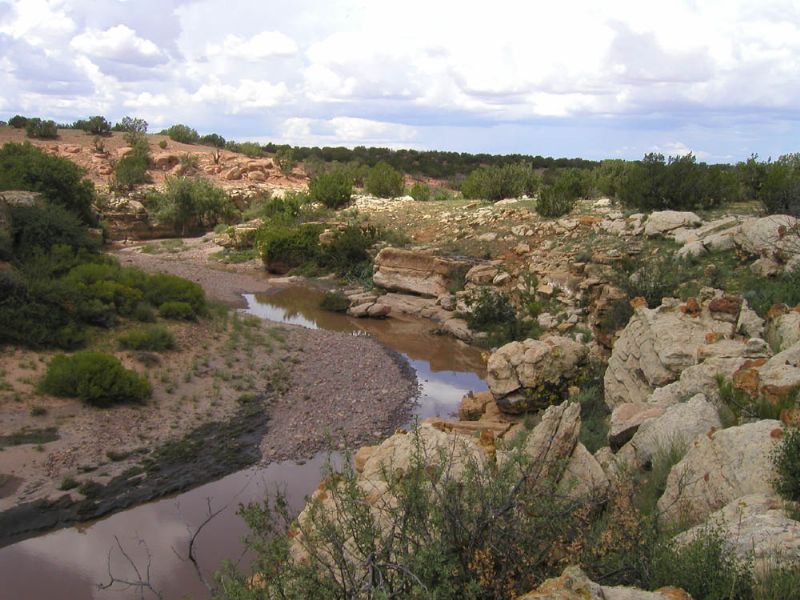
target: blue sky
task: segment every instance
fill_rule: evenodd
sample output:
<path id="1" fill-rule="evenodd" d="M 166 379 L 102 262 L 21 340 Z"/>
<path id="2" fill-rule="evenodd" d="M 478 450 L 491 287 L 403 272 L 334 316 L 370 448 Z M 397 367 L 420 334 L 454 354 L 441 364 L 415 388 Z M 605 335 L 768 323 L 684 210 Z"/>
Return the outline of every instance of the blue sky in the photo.
<path id="1" fill-rule="evenodd" d="M 277 2 L 270 0 L 0 0 L 0 119 L 19 113 L 68 121 L 98 113 L 115 120 L 125 115 L 144 117 L 155 131 L 178 121 L 229 138 L 311 145 L 372 145 L 481 152 L 566 156 L 638 158 L 651 150 L 673 155 L 690 151 L 707 161 L 737 161 L 755 152 L 766 158 L 800 149 L 800 2 L 561 1 L 342 0 Z"/>

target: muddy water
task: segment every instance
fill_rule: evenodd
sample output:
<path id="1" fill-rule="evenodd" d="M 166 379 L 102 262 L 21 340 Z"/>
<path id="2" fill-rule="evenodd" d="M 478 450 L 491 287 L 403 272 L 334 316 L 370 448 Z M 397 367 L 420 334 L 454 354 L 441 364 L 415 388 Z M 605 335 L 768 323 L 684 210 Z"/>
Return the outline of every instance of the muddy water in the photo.
<path id="1" fill-rule="evenodd" d="M 247 469 L 173 497 L 153 502 L 118 513 L 99 521 L 61 530 L 0 549 L 0 600 L 50 599 L 77 600 L 139 597 L 137 590 L 116 586 L 112 590 L 99 590 L 96 584 L 108 581 L 108 560 L 117 578 L 136 580 L 136 573 L 116 547 L 116 538 L 143 574 L 150 554 L 150 578 L 154 588 L 162 592 L 165 599 L 203 598 L 208 596 L 185 555 L 190 534 L 187 528 L 195 529 L 205 520 L 210 503 L 212 510 L 225 509 L 202 530 L 197 543 L 200 564 L 206 574 L 212 573 L 225 559 L 247 561 L 242 555 L 241 539 L 247 531 L 236 512 L 239 503 L 259 500 L 277 488 L 285 491 L 292 505 L 299 510 L 305 496 L 315 489 L 327 457 L 320 455 L 301 465 L 290 461 Z M 249 313 L 276 321 L 372 336 L 404 357 L 415 370 L 421 387 L 419 403 L 414 410 L 415 418 L 451 414 L 466 391 L 485 389 L 483 362 L 478 351 L 450 338 L 431 334 L 432 325 L 426 322 L 396 319 L 377 321 L 358 320 L 319 310 L 318 305 L 322 293 L 318 289 L 297 286 L 269 295 L 245 295 Z"/>

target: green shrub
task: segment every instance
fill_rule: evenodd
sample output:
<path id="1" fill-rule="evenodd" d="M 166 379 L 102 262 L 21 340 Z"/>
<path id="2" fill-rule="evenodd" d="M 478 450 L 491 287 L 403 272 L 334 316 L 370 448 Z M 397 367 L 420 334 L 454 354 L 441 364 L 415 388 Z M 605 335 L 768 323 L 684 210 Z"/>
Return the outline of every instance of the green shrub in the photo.
<path id="1" fill-rule="evenodd" d="M 708 600 L 748 600 L 753 597 L 754 578 L 752 572 L 752 565 L 737 558 L 735 554 L 728 549 L 723 534 L 712 527 L 707 527 L 691 542 L 683 546 L 672 543 L 663 544 L 658 549 L 653 560 L 650 587 L 674 586 L 682 588 L 694 598 L 700 598 Z"/>
<path id="2" fill-rule="evenodd" d="M 145 198 L 145 204 L 153 213 L 159 222 L 172 225 L 178 233 L 183 234 L 196 228 L 211 229 L 218 223 L 232 221 L 237 214 L 236 208 L 224 190 L 203 179 L 180 177 L 171 177 L 166 179 L 166 188 L 164 192 L 150 191 Z"/>
<path id="3" fill-rule="evenodd" d="M 776 478 L 773 484 L 776 491 L 784 498 L 791 501 L 800 502 L 800 428 L 794 427 L 788 427 L 783 430 L 783 436 L 772 452 L 771 458 L 776 470 Z"/>
<path id="4" fill-rule="evenodd" d="M 148 173 L 151 157 L 149 146 L 145 140 L 135 142 L 131 150 L 120 159 L 115 165 L 111 187 L 117 191 L 131 190 L 137 185 L 151 182 L 152 180 Z"/>
<path id="5" fill-rule="evenodd" d="M 138 134 L 142 136 L 147 133 L 148 127 L 148 123 L 144 119 L 126 116 L 113 126 L 113 130 L 121 132 Z"/>
<path id="6" fill-rule="evenodd" d="M 9 126 L 14 128 L 19 129 L 25 128 L 29 119 L 21 115 L 15 115 L 9 119 L 8 124 Z"/>
<path id="7" fill-rule="evenodd" d="M 755 588 L 755 593 L 754 595 L 757 600 L 784 600 L 796 597 L 799 589 L 800 591 L 800 561 L 795 560 L 794 563 L 778 565 L 770 569 L 758 579 Z"/>
<path id="8" fill-rule="evenodd" d="M 59 205 L 76 214 L 85 223 L 93 226 L 96 222 L 96 217 L 92 209 L 92 203 L 94 199 L 94 185 L 84 177 L 83 172 L 77 165 L 66 159 L 50 155 L 27 143 L 20 144 L 8 143 L 0 148 L 0 190 L 27 190 L 41 193 L 49 203 Z"/>
<path id="9" fill-rule="evenodd" d="M 582 172 L 576 169 L 569 169 L 558 174 L 552 184 L 542 189 L 536 203 L 536 209 L 539 214 L 547 218 L 557 218 L 569 213 L 573 210 L 578 199 L 588 193 L 586 180 Z"/>
<path id="10" fill-rule="evenodd" d="M 43 203 L 35 203 L 31 205 L 17 205 L 10 208 L 9 212 L 12 222 L 12 250 L 14 255 L 21 259 L 28 258 L 37 253 L 46 252 L 54 245 L 66 245 L 74 249 L 96 250 L 100 249 L 100 240 L 89 235 L 85 226 L 75 214 L 60 206 Z"/>
<path id="11" fill-rule="evenodd" d="M 428 201 L 431 199 L 432 195 L 430 187 L 426 184 L 421 182 L 415 182 L 412 186 L 409 191 L 409 195 L 417 201 Z"/>
<path id="12" fill-rule="evenodd" d="M 134 371 L 124 368 L 120 361 L 113 356 L 99 352 L 83 351 L 70 356 L 61 354 L 53 357 L 44 376 L 39 385 L 41 392 L 64 397 L 76 397 L 88 404 L 99 407 L 108 407 L 119 403 L 144 401 L 151 395 L 151 388 L 148 380 Z"/>
<path id="13" fill-rule="evenodd" d="M 495 202 L 507 198 L 515 198 L 524 194 L 533 195 L 539 187 L 539 179 L 530 165 L 521 163 L 501 166 L 487 166 L 481 167 L 471 172 L 461 185 L 461 192 L 466 199 L 481 199 Z"/>
<path id="14" fill-rule="evenodd" d="M 558 567 L 547 561 L 544 553 L 572 538 L 576 521 L 535 462 L 516 449 L 494 468 L 485 468 L 469 458 L 458 472 L 448 460 L 448 448 L 436 452 L 415 436 L 409 461 L 396 471 L 388 464 L 384 474 L 385 490 L 376 501 L 366 502 L 351 465 L 327 474 L 324 494 L 329 501 L 313 501 L 308 504 L 307 517 L 302 523 L 293 522 L 287 502 L 282 497 L 242 507 L 241 513 L 251 532 L 246 541 L 254 554 L 253 569 L 261 585 L 256 591 L 248 582 L 249 573 L 238 575 L 230 564 L 219 576 L 221 598 L 228 600 L 251 598 L 433 598 L 444 600 L 467 598 L 512 598 L 528 592 L 546 577 L 556 574 Z M 293 560 L 291 550 L 292 539 L 301 544 L 309 560 Z M 365 580 L 371 585 L 369 595 L 363 593 Z"/>
<path id="15" fill-rule="evenodd" d="M 714 165 L 710 167 L 704 163 L 698 163 L 692 154 L 665 159 L 661 154 L 649 153 L 640 161 L 629 164 L 619 182 L 619 197 L 623 205 L 641 210 L 662 210 L 666 209 L 687 210 L 710 208 L 739 198 L 739 185 L 735 170 L 731 168 Z"/>
<path id="16" fill-rule="evenodd" d="M 121 349 L 127 350 L 162 351 L 171 350 L 176 347 L 175 339 L 172 333 L 166 327 L 155 325 L 144 327 L 140 327 L 129 331 L 123 334 L 118 337 L 118 343 Z"/>
<path id="17" fill-rule="evenodd" d="M 800 216 L 800 153 L 782 155 L 773 163 L 767 163 L 763 165 L 763 176 L 756 194 L 761 203 L 768 214 L 785 214 Z"/>
<path id="18" fill-rule="evenodd" d="M 320 303 L 320 307 L 324 310 L 335 312 L 346 312 L 350 305 L 349 299 L 343 294 L 337 291 L 327 291 L 324 295 Z"/>
<path id="19" fill-rule="evenodd" d="M 148 276 L 144 291 L 146 300 L 155 306 L 160 306 L 165 302 L 175 301 L 188 304 L 194 316 L 199 316 L 205 308 L 205 295 L 201 286 L 194 282 L 169 274 L 160 273 Z"/>
<path id="20" fill-rule="evenodd" d="M 350 202 L 353 184 L 352 180 L 348 174 L 341 170 L 337 170 L 321 174 L 311 180 L 309 184 L 309 196 L 313 201 L 322 203 L 326 207 L 335 209 L 345 205 Z"/>
<path id="21" fill-rule="evenodd" d="M 155 321 L 155 312 L 152 306 L 148 303 L 144 302 L 140 302 L 135 307 L 131 315 L 132 318 L 139 322 L 150 323 Z"/>
<path id="22" fill-rule="evenodd" d="M 509 342 L 523 340 L 529 338 L 536 338 L 541 334 L 541 330 L 536 319 L 523 320 L 518 317 L 516 311 L 509 298 L 506 294 L 483 287 L 478 293 L 473 293 L 465 299 L 469 310 L 464 316 L 470 329 L 474 331 L 484 332 L 488 334 L 486 341 L 487 345 L 491 347 L 499 346 Z"/>
<path id="23" fill-rule="evenodd" d="M 256 246 L 268 271 L 275 273 L 284 273 L 308 263 L 316 264 L 321 254 L 321 249 L 319 243 L 319 236 L 322 231 L 322 226 L 309 224 L 296 226 L 290 226 L 278 224 L 262 227 L 257 235 Z"/>
<path id="24" fill-rule="evenodd" d="M 225 138 L 215 133 L 202 136 L 199 140 L 199 143 L 203 145 L 219 148 L 224 148 L 226 144 Z"/>
<path id="25" fill-rule="evenodd" d="M 162 150 L 167 148 L 167 144 L 166 140 L 161 139 L 158 143 L 159 148 L 162 149 Z"/>
<path id="26" fill-rule="evenodd" d="M 80 126 L 75 128 L 81 129 L 87 133 L 93 135 L 109 135 L 111 132 L 111 123 L 102 116 L 98 115 L 96 116 L 92 116 L 84 121 L 80 122 Z"/>
<path id="27" fill-rule="evenodd" d="M 692 274 L 687 270 L 688 265 L 672 257 L 670 253 L 666 252 L 653 256 L 644 257 L 627 264 L 620 272 L 619 286 L 630 298 L 643 297 L 651 309 L 660 305 L 663 298 L 677 296 L 680 285 L 691 279 Z"/>
<path id="28" fill-rule="evenodd" d="M 632 307 L 628 298 L 621 298 L 613 301 L 601 315 L 598 324 L 598 329 L 603 333 L 609 335 L 614 333 L 625 327 L 634 313 L 633 307 Z"/>
<path id="29" fill-rule="evenodd" d="M 402 194 L 404 185 L 403 179 L 403 175 L 384 161 L 380 161 L 369 170 L 365 183 L 365 188 L 367 192 L 375 196 L 388 198 L 398 196 Z"/>
<path id="30" fill-rule="evenodd" d="M 56 139 L 58 136 L 58 131 L 56 123 L 51 120 L 42 120 L 38 118 L 33 118 L 28 120 L 25 126 L 27 136 L 31 138 L 46 139 Z"/>
<path id="31" fill-rule="evenodd" d="M 78 487 L 79 483 L 73 478 L 68 476 L 68 477 L 63 478 L 61 483 L 58 489 L 62 491 L 67 491 Z"/>
<path id="32" fill-rule="evenodd" d="M 162 131 L 162 134 L 166 135 L 174 141 L 187 144 L 195 144 L 199 142 L 200 137 L 196 130 L 184 124 L 176 124 L 164 131 Z"/>
<path id="33" fill-rule="evenodd" d="M 294 156 L 294 152 L 290 146 L 284 146 L 279 148 L 275 155 L 274 159 L 280 170 L 285 175 L 290 174 L 296 165 L 297 162 Z"/>
<path id="34" fill-rule="evenodd" d="M 196 319 L 196 314 L 189 303 L 180 301 L 169 301 L 162 303 L 159 307 L 159 314 L 164 318 L 178 320 L 192 320 Z"/>
<path id="35" fill-rule="evenodd" d="M 601 448 L 608 445 L 609 419 L 610 412 L 604 400 L 602 379 L 598 381 L 581 384 L 581 390 L 572 400 L 581 405 L 581 426 L 579 440 L 592 454 Z"/>
<path id="36" fill-rule="evenodd" d="M 309 196 L 303 192 L 294 192 L 290 191 L 285 193 L 281 198 L 272 198 L 268 196 L 263 200 L 255 202 L 244 214 L 244 218 L 249 219 L 259 218 L 276 223 L 290 224 L 296 222 L 300 216 L 304 206 L 310 201 Z"/>
<path id="37" fill-rule="evenodd" d="M 330 244 L 322 248 L 319 260 L 320 265 L 344 276 L 351 275 L 358 275 L 366 269 L 371 271 L 371 263 L 369 253 L 369 248 L 380 239 L 381 233 L 376 227 L 362 227 L 355 225 L 348 225 L 342 230 L 336 231 Z"/>

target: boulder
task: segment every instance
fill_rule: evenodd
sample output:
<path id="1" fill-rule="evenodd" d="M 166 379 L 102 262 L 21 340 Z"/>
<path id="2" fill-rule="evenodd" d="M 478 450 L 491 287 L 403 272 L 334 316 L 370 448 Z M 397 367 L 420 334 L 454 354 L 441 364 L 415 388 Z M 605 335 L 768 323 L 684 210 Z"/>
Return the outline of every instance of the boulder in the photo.
<path id="1" fill-rule="evenodd" d="M 667 299 L 657 309 L 649 309 L 645 306 L 638 306 L 633 316 L 615 344 L 604 377 L 605 399 L 612 411 L 617 405 L 628 402 L 645 402 L 655 389 L 666 385 L 678 379 L 683 370 L 698 363 L 697 349 L 707 343 L 707 339 L 728 338 L 733 335 L 736 326 L 728 321 L 739 317 L 728 312 L 729 304 L 713 305 L 715 298 L 706 298 L 701 304 L 692 299 L 684 305 L 673 299 Z M 712 312 L 710 307 L 719 309 Z"/>
<path id="2" fill-rule="evenodd" d="M 682 460 L 673 467 L 668 477 L 665 490 L 658 502 L 659 513 L 666 521 L 694 525 L 705 521 L 709 515 L 736 499 L 749 494 L 771 494 L 775 469 L 769 456 L 782 433 L 781 422 L 773 420 L 763 420 L 695 437 Z"/>
<path id="3" fill-rule="evenodd" d="M 791 565 L 800 561 L 800 522 L 789 518 L 784 511 L 784 501 L 769 494 L 760 493 L 746 495 L 735 499 L 710 515 L 706 523 L 696 526 L 674 538 L 677 544 L 682 545 L 689 543 L 695 539 L 710 525 L 721 534 L 727 551 L 733 554 L 741 561 L 753 560 L 756 571 L 764 571 L 782 564 Z"/>
<path id="4" fill-rule="evenodd" d="M 487 457 L 476 441 L 468 437 L 443 431 L 427 423 L 423 423 L 412 433 L 396 433 L 377 446 L 364 463 L 362 477 L 367 480 L 380 481 L 387 475 L 403 475 L 414 463 L 415 457 L 420 456 L 431 466 L 441 464 L 442 456 L 447 459 L 451 476 L 455 479 L 460 478 L 469 464 L 486 465 Z"/>
<path id="5" fill-rule="evenodd" d="M 692 212 L 686 212 L 668 210 L 652 212 L 646 222 L 644 232 L 649 237 L 666 234 L 676 229 L 688 227 L 696 227 L 702 224 L 702 219 Z"/>
<path id="6" fill-rule="evenodd" d="M 666 408 L 661 415 L 643 421 L 627 445 L 631 456 L 635 458 L 636 467 L 647 466 L 659 452 L 668 452 L 672 447 L 687 448 L 696 437 L 714 432 L 722 427 L 718 412 L 715 406 L 709 402 L 703 394 L 697 394 L 689 400 Z"/>
<path id="7" fill-rule="evenodd" d="M 489 264 L 478 264 L 469 269 L 465 276 L 465 281 L 478 286 L 489 285 L 499 273 L 499 269 L 495 265 Z"/>
<path id="8" fill-rule="evenodd" d="M 248 180 L 256 182 L 265 182 L 267 179 L 266 175 L 262 171 L 258 170 L 248 171 L 247 176 Z"/>
<path id="9" fill-rule="evenodd" d="M 563 572 L 561 576 L 546 580 L 535 590 L 518 597 L 517 600 L 692 600 L 691 596 L 679 588 L 662 588 L 653 592 L 630 587 L 618 586 L 603 586 L 590 580 L 588 576 L 577 566 L 569 566 Z"/>
<path id="10" fill-rule="evenodd" d="M 580 417 L 580 405 L 566 401 L 556 406 L 550 406 L 542 415 L 541 421 L 530 433 L 525 441 L 524 448 L 525 453 L 530 457 L 535 468 L 532 480 L 539 481 L 549 478 L 560 480 L 566 466 L 576 447 L 581 424 Z M 508 458 L 502 451 L 498 451 L 498 462 Z"/>
<path id="11" fill-rule="evenodd" d="M 180 160 L 177 155 L 170 153 L 163 153 L 157 154 L 152 158 L 152 166 L 156 169 L 167 171 L 179 164 Z"/>
<path id="12" fill-rule="evenodd" d="M 774 351 L 780 352 L 799 342 L 800 342 L 800 306 L 791 311 L 783 307 L 773 312 L 772 310 L 766 326 L 766 339 Z"/>
<path id="13" fill-rule="evenodd" d="M 416 251 L 400 249 L 390 247 L 382 249 L 375 258 L 373 279 L 376 285 L 389 290 L 407 292 L 436 298 L 447 293 L 449 287 L 457 278 L 457 273 L 466 267 L 466 262 L 442 258 Z"/>
<path id="14" fill-rule="evenodd" d="M 490 391 L 484 391 L 475 393 L 470 392 L 463 397 L 459 409 L 459 419 L 466 421 L 476 421 L 485 413 L 486 405 L 494 399 Z"/>
<path id="15" fill-rule="evenodd" d="M 756 367 L 758 387 L 760 393 L 769 399 L 777 400 L 786 396 L 795 390 L 800 384 L 800 341 L 775 355 L 762 365 Z"/>
<path id="16" fill-rule="evenodd" d="M 587 347 L 564 336 L 548 336 L 538 340 L 529 339 L 522 342 L 512 342 L 503 346 L 491 355 L 488 361 L 487 383 L 502 410 L 512 413 L 518 413 L 541 407 L 541 402 L 549 403 L 549 399 L 542 397 L 557 390 L 576 374 L 578 367 L 584 363 L 588 353 Z M 522 391 L 509 399 L 508 395 L 519 390 Z"/>
<path id="17" fill-rule="evenodd" d="M 609 480 L 600 464 L 582 443 L 578 442 L 575 447 L 567 463 L 566 468 L 559 482 L 557 490 L 559 494 L 573 500 L 588 500 L 606 498 L 610 485 Z"/>
<path id="18" fill-rule="evenodd" d="M 608 436 L 609 446 L 615 450 L 620 448 L 631 439 L 644 421 L 661 416 L 665 411 L 666 407 L 644 403 L 624 403 L 615 407 L 610 418 L 610 426 Z"/>
<path id="19" fill-rule="evenodd" d="M 736 246 L 746 253 L 756 256 L 774 260 L 779 263 L 785 263 L 789 261 L 800 253 L 800 233 L 798 229 L 800 222 L 794 217 L 787 215 L 771 215 L 766 217 L 745 219 L 734 239 Z"/>
<path id="20" fill-rule="evenodd" d="M 227 171 L 223 174 L 224 179 L 229 181 L 238 180 L 242 179 L 242 170 L 238 167 L 233 167 Z"/>

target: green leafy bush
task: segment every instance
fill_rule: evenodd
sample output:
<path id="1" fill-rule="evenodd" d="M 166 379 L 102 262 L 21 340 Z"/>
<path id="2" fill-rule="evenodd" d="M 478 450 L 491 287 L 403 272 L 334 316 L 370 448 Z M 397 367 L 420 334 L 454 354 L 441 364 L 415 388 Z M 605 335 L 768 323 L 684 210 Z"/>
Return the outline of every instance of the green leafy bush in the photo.
<path id="1" fill-rule="evenodd" d="M 118 343 L 121 349 L 128 350 L 162 351 L 175 349 L 176 345 L 174 336 L 167 328 L 157 325 L 134 328 L 118 337 Z"/>
<path id="2" fill-rule="evenodd" d="M 294 226 L 275 224 L 261 229 L 257 236 L 256 246 L 268 271 L 281 274 L 308 263 L 316 263 L 319 258 L 321 251 L 319 243 L 319 236 L 322 231 L 322 226 L 309 224 Z"/>
<path id="3" fill-rule="evenodd" d="M 588 181 L 583 172 L 576 169 L 569 169 L 557 174 L 552 184 L 543 188 L 539 194 L 536 204 L 536 209 L 539 214 L 547 218 L 557 218 L 569 213 L 573 210 L 578 199 L 588 194 Z"/>
<path id="4" fill-rule="evenodd" d="M 432 196 L 430 187 L 426 184 L 421 182 L 415 182 L 412 186 L 409 191 L 409 195 L 417 201 L 429 201 Z"/>
<path id="5" fill-rule="evenodd" d="M 783 435 L 772 452 L 771 458 L 776 470 L 776 478 L 773 484 L 776 491 L 784 498 L 791 501 L 800 502 L 800 428 L 794 427 L 788 427 L 783 430 Z"/>
<path id="6" fill-rule="evenodd" d="M 273 198 L 268 196 L 262 200 L 254 202 L 251 206 L 244 214 L 244 218 L 248 219 L 261 218 L 268 221 L 289 224 L 296 222 L 300 216 L 302 209 L 310 201 L 309 197 L 306 193 L 300 192 L 289 191 L 279 198 L 277 197 Z"/>
<path id="7" fill-rule="evenodd" d="M 297 164 L 292 148 L 289 146 L 281 146 L 275 154 L 274 159 L 280 170 L 285 175 L 289 175 Z"/>
<path id="8" fill-rule="evenodd" d="M 148 127 L 148 123 L 144 119 L 126 116 L 113 126 L 113 130 L 121 132 L 138 134 L 142 136 L 147 133 Z"/>
<path id="9" fill-rule="evenodd" d="M 539 179 L 530 165 L 522 163 L 499 166 L 485 166 L 472 171 L 461 184 L 461 191 L 464 197 L 470 199 L 481 199 L 495 202 L 505 198 L 515 198 L 524 194 L 533 195 L 539 187 Z"/>
<path id="10" fill-rule="evenodd" d="M 98 115 L 90 117 L 84 121 L 79 122 L 81 125 L 75 128 L 81 129 L 87 133 L 93 135 L 109 135 L 111 132 L 111 123 L 101 115 Z"/>
<path id="11" fill-rule="evenodd" d="M 716 165 L 710 166 L 703 163 L 698 163 L 692 154 L 665 159 L 661 154 L 649 153 L 640 161 L 629 164 L 619 182 L 618 189 L 619 198 L 624 205 L 641 210 L 662 210 L 667 209 L 690 210 L 714 207 L 738 199 L 740 192 L 738 177 L 734 169 Z"/>
<path id="12" fill-rule="evenodd" d="M 159 314 L 164 318 L 178 320 L 193 320 L 196 318 L 196 314 L 189 303 L 180 301 L 169 301 L 162 303 L 159 307 Z"/>
<path id="13" fill-rule="evenodd" d="M 176 124 L 163 131 L 162 134 L 166 135 L 174 141 L 187 144 L 195 144 L 199 142 L 200 137 L 196 130 L 184 124 Z"/>
<path id="14" fill-rule="evenodd" d="M 345 205 L 350 202 L 353 184 L 352 180 L 348 174 L 341 170 L 337 170 L 327 173 L 323 173 L 312 179 L 309 184 L 309 196 L 313 201 L 322 203 L 326 207 L 335 209 Z"/>
<path id="15" fill-rule="evenodd" d="M 199 316 L 206 307 L 205 294 L 200 284 L 169 274 L 159 273 L 147 276 L 144 291 L 146 300 L 153 305 L 160 307 L 163 303 L 172 301 L 185 303 L 189 305 L 194 316 Z"/>
<path id="16" fill-rule="evenodd" d="M 226 142 L 225 138 L 215 133 L 204 135 L 199 139 L 199 143 L 203 145 L 219 148 L 223 148 L 226 146 Z"/>
<path id="17" fill-rule="evenodd" d="M 712 527 L 708 527 L 691 542 L 682 546 L 672 543 L 663 544 L 657 549 L 652 565 L 653 572 L 650 583 L 650 587 L 674 586 L 682 588 L 694 598 L 700 598 L 710 600 L 750 600 L 753 596 L 754 580 L 751 564 L 741 560 L 727 548 L 723 534 Z"/>
<path id="18" fill-rule="evenodd" d="M 42 120 L 38 118 L 32 118 L 27 121 L 25 128 L 27 136 L 31 138 L 46 139 L 56 139 L 58 136 L 58 129 L 56 123 L 51 120 Z"/>
<path id="19" fill-rule="evenodd" d="M 365 183 L 365 188 L 367 192 L 375 196 L 389 198 L 398 196 L 402 194 L 404 185 L 403 179 L 403 175 L 384 161 L 380 161 L 369 170 Z"/>
<path id="20" fill-rule="evenodd" d="M 536 338 L 541 334 L 541 330 L 536 319 L 524 320 L 518 317 L 514 307 L 507 295 L 484 287 L 477 293 L 471 294 L 466 300 L 467 305 L 470 310 L 464 316 L 470 329 L 476 331 L 487 333 L 486 345 L 493 347 L 502 345 L 509 342 L 523 340 L 529 338 Z"/>
<path id="21" fill-rule="evenodd" d="M 18 129 L 26 128 L 25 127 L 29 119 L 21 115 L 15 115 L 9 119 L 8 124 L 9 126 Z"/>
<path id="22" fill-rule="evenodd" d="M 116 357 L 98 352 L 85 351 L 69 356 L 61 354 L 52 358 L 44 377 L 38 386 L 42 392 L 58 396 L 75 397 L 88 404 L 99 407 L 108 407 L 116 404 L 130 402 L 142 402 L 150 396 L 151 388 L 147 379 L 133 371 L 125 368 Z"/>
<path id="23" fill-rule="evenodd" d="M 151 182 L 152 180 L 148 173 L 151 157 L 149 146 L 145 140 L 134 141 L 131 150 L 115 164 L 113 178 L 111 185 L 112 189 L 120 191 L 125 190 L 131 190 L 137 185 Z"/>
<path id="24" fill-rule="evenodd" d="M 155 312 L 150 304 L 145 302 L 139 302 L 135 307 L 131 315 L 131 317 L 137 321 L 142 322 L 150 323 L 155 321 Z"/>
<path id="25" fill-rule="evenodd" d="M 85 223 L 93 226 L 96 222 L 96 217 L 92 209 L 92 203 L 94 199 L 94 185 L 85 178 L 82 170 L 69 160 L 48 154 L 28 143 L 19 144 L 9 143 L 0 148 L 0 190 L 27 190 L 41 193 L 46 200 L 52 204 L 59 205 L 76 214 Z"/>
<path id="26" fill-rule="evenodd" d="M 75 214 L 60 206 L 43 203 L 36 203 L 29 205 L 14 205 L 8 210 L 11 217 L 11 246 L 13 255 L 20 259 L 26 259 L 37 253 L 46 252 L 54 245 L 66 245 L 75 249 L 96 250 L 100 249 L 100 240 L 89 235 L 85 226 Z"/>
<path id="27" fill-rule="evenodd" d="M 145 205 L 155 216 L 159 222 L 172 225 L 178 233 L 182 234 L 195 229 L 210 229 L 220 222 L 230 222 L 237 214 L 236 208 L 230 198 L 224 190 L 203 179 L 180 177 L 171 177 L 166 180 L 165 192 L 149 191 L 145 198 Z"/>

